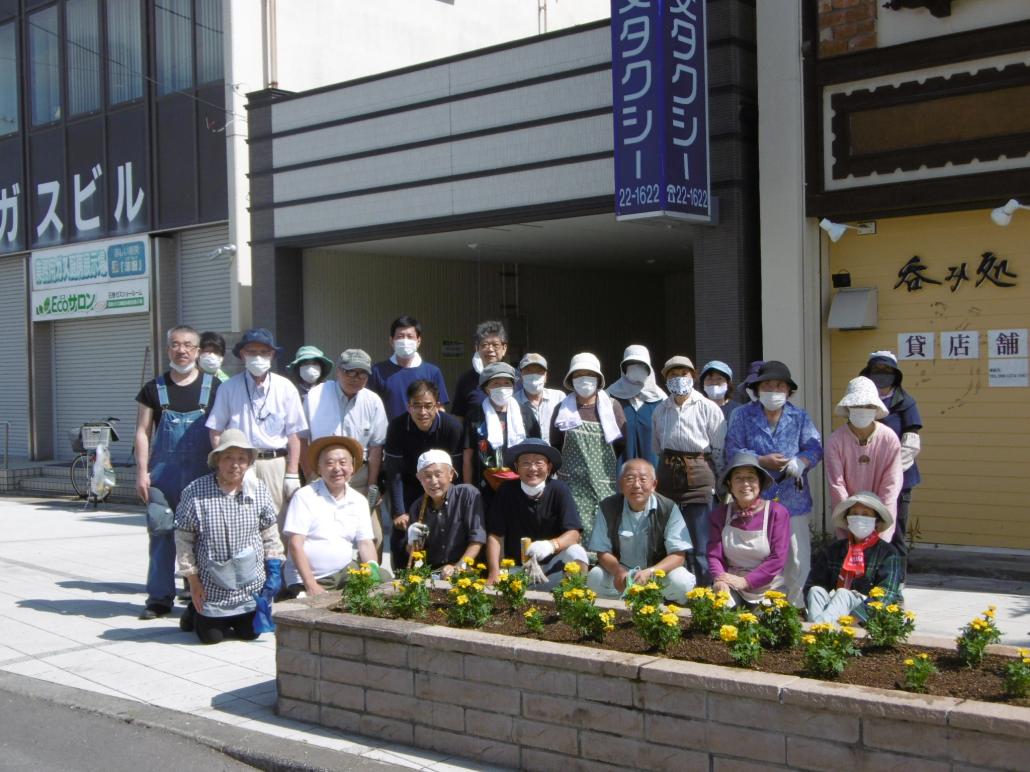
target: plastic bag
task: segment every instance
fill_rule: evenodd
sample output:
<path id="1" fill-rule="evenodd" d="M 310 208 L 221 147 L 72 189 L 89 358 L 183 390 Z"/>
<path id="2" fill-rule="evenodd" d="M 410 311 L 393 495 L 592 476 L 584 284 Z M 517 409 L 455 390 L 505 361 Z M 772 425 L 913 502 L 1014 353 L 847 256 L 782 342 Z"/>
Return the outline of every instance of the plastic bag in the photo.
<path id="1" fill-rule="evenodd" d="M 90 481 L 90 490 L 97 499 L 104 499 L 115 486 L 115 474 L 111 464 L 109 452 L 105 444 L 99 444 L 97 448 Z"/>

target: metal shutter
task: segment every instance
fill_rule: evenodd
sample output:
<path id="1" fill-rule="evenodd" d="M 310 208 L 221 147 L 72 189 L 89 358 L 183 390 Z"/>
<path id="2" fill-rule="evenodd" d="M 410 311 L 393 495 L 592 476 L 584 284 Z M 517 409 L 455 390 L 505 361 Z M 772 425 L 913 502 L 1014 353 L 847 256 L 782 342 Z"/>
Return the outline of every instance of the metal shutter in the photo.
<path id="1" fill-rule="evenodd" d="M 180 234 L 179 285 L 180 311 L 178 322 L 192 326 L 200 331 L 212 331 L 227 332 L 232 330 L 231 311 L 231 293 L 232 271 L 229 255 L 212 259 L 210 255 L 212 251 L 228 243 L 229 237 L 227 224 L 185 231 Z"/>
<path id="2" fill-rule="evenodd" d="M 6 364 L 0 371 L 0 421 L 10 421 L 10 453 L 13 458 L 27 458 L 29 431 L 28 411 L 29 407 L 27 370 L 28 366 L 28 333 L 26 323 L 26 282 L 24 257 L 0 260 L 0 330 L 4 331 L 0 338 L 0 360 Z M 0 426 L 0 444 L 3 440 L 3 430 Z"/>
<path id="3" fill-rule="evenodd" d="M 77 429 L 82 423 L 114 416 L 119 418 L 118 430 L 121 440 L 111 448 L 115 463 L 124 463 L 129 461 L 137 412 L 136 396 L 141 386 L 140 379 L 146 350 L 151 337 L 150 314 L 65 320 L 53 322 L 54 354 L 55 454 L 58 459 L 69 459 L 73 454 L 68 439 L 68 431 Z M 147 361 L 147 381 L 151 376 L 153 351 Z"/>

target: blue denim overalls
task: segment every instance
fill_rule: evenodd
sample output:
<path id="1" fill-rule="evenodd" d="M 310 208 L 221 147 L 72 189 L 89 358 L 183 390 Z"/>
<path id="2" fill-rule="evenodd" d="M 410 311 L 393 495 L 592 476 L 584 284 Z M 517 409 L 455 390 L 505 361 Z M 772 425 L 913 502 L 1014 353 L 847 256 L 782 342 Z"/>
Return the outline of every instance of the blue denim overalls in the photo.
<path id="1" fill-rule="evenodd" d="M 193 481 L 207 473 L 207 456 L 211 448 L 209 434 L 203 420 L 210 396 L 214 376 L 204 373 L 202 381 L 198 409 L 188 412 L 170 411 L 167 387 L 163 375 L 157 378 L 156 383 L 162 414 L 151 442 L 149 470 L 152 488 L 162 491 L 168 507 L 148 507 L 147 522 L 149 537 L 149 563 L 147 581 L 147 605 L 173 607 L 175 592 L 175 575 L 174 512 L 179 502 L 182 490 Z"/>

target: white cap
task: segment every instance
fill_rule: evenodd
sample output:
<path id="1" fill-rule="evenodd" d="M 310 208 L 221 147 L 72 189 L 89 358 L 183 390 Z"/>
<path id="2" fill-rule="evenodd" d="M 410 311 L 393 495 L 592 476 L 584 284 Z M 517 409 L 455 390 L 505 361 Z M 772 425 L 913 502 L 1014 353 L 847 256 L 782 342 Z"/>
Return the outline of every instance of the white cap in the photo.
<path id="1" fill-rule="evenodd" d="M 419 456 L 416 466 L 416 472 L 419 472 L 426 467 L 433 464 L 441 463 L 449 466 L 453 466 L 451 456 L 445 450 L 434 449 L 425 452 Z"/>

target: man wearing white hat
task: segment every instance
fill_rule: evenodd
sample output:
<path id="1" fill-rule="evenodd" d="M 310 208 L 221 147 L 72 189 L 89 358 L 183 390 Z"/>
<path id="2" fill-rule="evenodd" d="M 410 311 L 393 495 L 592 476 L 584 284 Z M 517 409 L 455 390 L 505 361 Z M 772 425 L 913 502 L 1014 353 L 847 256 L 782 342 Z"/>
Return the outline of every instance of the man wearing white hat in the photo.
<path id="1" fill-rule="evenodd" d="M 888 411 L 879 397 L 877 388 L 872 380 L 860 375 L 849 382 L 846 393 L 836 406 L 834 414 L 847 419 L 847 423 L 834 431 L 826 443 L 824 459 L 830 494 L 830 504 L 833 508 L 849 496 L 860 491 L 870 491 L 876 494 L 891 513 L 891 524 L 882 537 L 889 542 L 893 535 L 897 500 L 902 488 L 903 477 L 900 440 L 893 431 L 879 421 L 887 416 Z"/>
<path id="2" fill-rule="evenodd" d="M 482 499 L 478 490 L 471 484 L 453 484 L 456 477 L 451 455 L 447 451 L 435 449 L 424 452 L 418 459 L 416 475 L 424 490 L 424 495 L 411 502 L 407 508 L 413 521 L 406 532 L 409 551 L 418 549 L 426 552 L 426 559 L 431 568 L 440 570 L 444 579 L 449 579 L 464 558 L 476 560 L 486 542 Z"/>
<path id="3" fill-rule="evenodd" d="M 548 388 L 546 384 L 548 369 L 547 361 L 540 353 L 527 353 L 520 361 L 518 367 L 520 378 L 514 394 L 516 400 L 529 406 L 538 420 L 544 440 L 549 441 L 549 432 L 554 412 L 558 406 L 566 397 L 566 393 L 560 389 Z"/>

